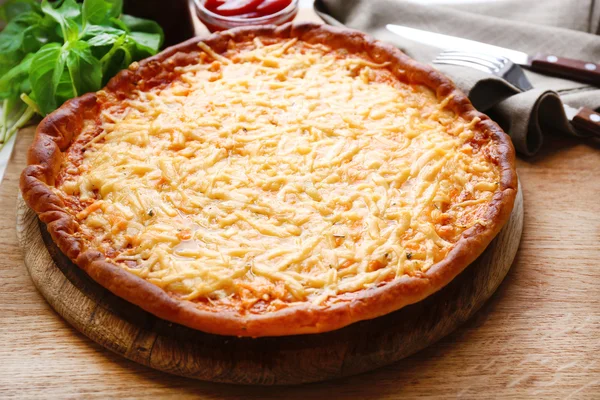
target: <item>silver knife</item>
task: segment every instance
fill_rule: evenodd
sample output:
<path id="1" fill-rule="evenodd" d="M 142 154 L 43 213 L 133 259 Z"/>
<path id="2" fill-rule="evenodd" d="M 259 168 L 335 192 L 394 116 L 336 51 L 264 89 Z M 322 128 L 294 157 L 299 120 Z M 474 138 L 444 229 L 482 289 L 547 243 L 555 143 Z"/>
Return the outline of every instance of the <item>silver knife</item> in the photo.
<path id="1" fill-rule="evenodd" d="M 414 41 L 441 48 L 460 50 L 487 54 L 504 56 L 514 63 L 531 70 L 540 73 L 600 86 L 600 64 L 561 57 L 553 54 L 537 54 L 533 56 L 523 52 L 472 40 L 407 27 L 388 23 L 385 28 L 396 34 Z"/>

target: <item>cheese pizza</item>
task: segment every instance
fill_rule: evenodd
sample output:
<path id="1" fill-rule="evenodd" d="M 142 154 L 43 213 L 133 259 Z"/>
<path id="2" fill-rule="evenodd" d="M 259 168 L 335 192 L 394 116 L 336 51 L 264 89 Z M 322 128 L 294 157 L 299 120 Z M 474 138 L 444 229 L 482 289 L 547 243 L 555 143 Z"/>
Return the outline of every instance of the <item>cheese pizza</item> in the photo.
<path id="1" fill-rule="evenodd" d="M 124 70 L 101 91 L 70 101 L 41 122 L 20 184 L 26 201 L 38 214 L 63 252 L 100 284 L 157 316 L 210 333 L 244 336 L 272 336 L 323 332 L 394 311 L 424 298 L 447 284 L 483 251 L 509 217 L 517 189 L 513 146 L 504 132 L 488 117 L 476 111 L 450 80 L 431 68 L 417 63 L 396 49 L 354 31 L 308 24 L 294 26 L 241 28 L 189 41 Z"/>

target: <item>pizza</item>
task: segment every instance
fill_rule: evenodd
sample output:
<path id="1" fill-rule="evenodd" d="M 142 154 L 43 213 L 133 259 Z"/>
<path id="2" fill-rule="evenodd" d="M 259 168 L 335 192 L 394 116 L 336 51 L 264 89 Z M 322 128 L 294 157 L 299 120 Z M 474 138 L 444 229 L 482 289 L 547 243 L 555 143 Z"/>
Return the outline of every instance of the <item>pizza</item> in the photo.
<path id="1" fill-rule="evenodd" d="M 499 126 L 477 110 L 447 77 L 430 67 L 414 61 L 395 48 L 356 31 L 313 24 L 236 28 L 179 44 L 116 75 L 103 90 L 71 100 L 44 119 L 38 127 L 21 180 L 23 198 L 45 224 L 57 246 L 89 276 L 115 294 L 161 318 L 212 334 L 261 337 L 325 332 L 391 312 L 421 300 L 442 288 L 479 256 L 509 218 L 517 189 L 513 145 Z"/>

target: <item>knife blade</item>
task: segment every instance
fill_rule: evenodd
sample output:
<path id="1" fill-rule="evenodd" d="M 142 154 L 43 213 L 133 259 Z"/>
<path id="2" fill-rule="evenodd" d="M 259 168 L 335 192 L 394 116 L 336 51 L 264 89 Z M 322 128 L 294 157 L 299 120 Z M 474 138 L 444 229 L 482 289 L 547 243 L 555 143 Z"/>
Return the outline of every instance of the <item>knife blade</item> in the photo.
<path id="1" fill-rule="evenodd" d="M 544 54 L 540 53 L 532 56 L 524 52 L 463 38 L 392 24 L 388 24 L 385 28 L 398 35 L 421 43 L 440 48 L 468 51 L 506 57 L 514 63 L 535 72 L 590 84 L 600 87 L 600 64 L 567 58 L 552 54 Z"/>

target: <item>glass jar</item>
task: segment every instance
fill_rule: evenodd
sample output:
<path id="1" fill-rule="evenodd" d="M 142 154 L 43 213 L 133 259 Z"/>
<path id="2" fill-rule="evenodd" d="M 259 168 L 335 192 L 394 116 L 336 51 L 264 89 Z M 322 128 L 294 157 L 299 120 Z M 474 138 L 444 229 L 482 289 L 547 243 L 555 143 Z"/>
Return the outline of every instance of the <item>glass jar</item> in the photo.
<path id="1" fill-rule="evenodd" d="M 277 12 L 269 15 L 253 18 L 241 18 L 234 16 L 225 16 L 214 13 L 204 7 L 205 0 L 194 0 L 194 6 L 198 17 L 203 24 L 212 32 L 226 30 L 232 28 L 244 26 L 263 25 L 280 25 L 292 21 L 295 17 L 298 11 L 299 0 L 292 0 L 288 6 Z"/>

